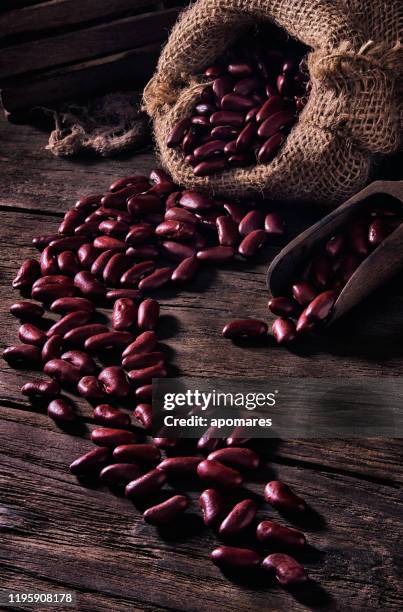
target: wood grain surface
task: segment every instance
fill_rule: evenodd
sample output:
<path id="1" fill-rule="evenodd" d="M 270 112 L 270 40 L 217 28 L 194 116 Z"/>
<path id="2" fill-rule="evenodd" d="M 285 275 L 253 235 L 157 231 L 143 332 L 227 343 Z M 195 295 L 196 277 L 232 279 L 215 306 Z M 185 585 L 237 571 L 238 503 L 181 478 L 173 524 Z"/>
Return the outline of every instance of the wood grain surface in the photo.
<path id="1" fill-rule="evenodd" d="M 399 572 L 402 563 L 401 544 L 402 502 L 400 492 L 402 477 L 402 444 L 400 440 L 274 440 L 259 444 L 265 461 L 255 479 L 246 486 L 253 493 L 261 494 L 265 482 L 274 477 L 284 479 L 306 499 L 311 509 L 301 526 L 308 537 L 308 550 L 300 557 L 313 579 L 308 590 L 297 595 L 286 592 L 266 576 L 225 576 L 207 558 L 219 540 L 202 524 L 197 506 L 198 485 L 191 486 L 192 509 L 179 528 L 158 531 L 144 523 L 133 503 L 98 486 L 81 486 L 66 468 L 74 458 L 92 446 L 87 437 L 93 425 L 89 407 L 80 402 L 81 427 L 66 433 L 50 422 L 41 406 L 30 406 L 18 392 L 28 374 L 13 370 L 2 361 L 0 367 L 0 461 L 1 589 L 54 591 L 75 590 L 80 611 L 108 610 L 255 611 L 316 610 L 401 611 L 403 602 Z M 257 264 L 239 264 L 217 271 L 205 269 L 195 284 L 179 293 L 161 291 L 162 318 L 161 335 L 171 355 L 172 371 L 185 375 L 257 378 L 276 376 L 401 376 L 403 371 L 403 280 L 399 277 L 320 338 L 305 341 L 292 351 L 272 345 L 237 347 L 218 335 L 224 323 L 235 316 L 254 315 L 271 321 L 267 308 L 266 269 L 285 241 L 272 243 Z M 0 120 L 0 274 L 2 347 L 15 341 L 18 324 L 7 309 L 17 295 L 9 285 L 22 258 L 36 253 L 31 244 L 32 235 L 54 231 L 63 212 L 81 195 L 105 189 L 114 178 L 150 169 L 156 162 L 149 152 L 107 160 L 85 159 L 72 161 L 54 158 L 45 150 L 46 134 L 29 127 L 13 126 Z M 284 211 L 290 228 L 288 239 L 320 217 L 320 211 L 293 211 L 290 206 Z M 290 522 L 263 503 L 257 517 Z"/>

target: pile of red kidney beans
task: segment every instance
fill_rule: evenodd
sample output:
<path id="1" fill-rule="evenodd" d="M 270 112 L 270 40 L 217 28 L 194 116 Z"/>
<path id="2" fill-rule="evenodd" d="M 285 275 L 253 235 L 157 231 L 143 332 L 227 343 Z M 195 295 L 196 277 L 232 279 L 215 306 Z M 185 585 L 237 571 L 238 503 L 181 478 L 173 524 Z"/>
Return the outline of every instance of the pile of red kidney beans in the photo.
<path id="1" fill-rule="evenodd" d="M 193 446 L 192 454 L 184 455 L 181 440 L 149 437 L 152 421 L 152 379 L 167 376 L 166 360 L 158 340 L 159 303 L 147 294 L 168 285 L 182 285 L 189 282 L 202 264 L 221 264 L 232 260 L 237 252 L 243 257 L 253 256 L 269 237 L 283 232 L 283 223 L 276 213 L 264 213 L 248 204 L 223 202 L 195 192 L 181 191 L 162 170 L 153 170 L 149 177 L 135 176 L 122 179 L 111 185 L 107 193 L 82 197 L 66 214 L 56 234 L 37 237 L 32 241 L 41 253 L 39 261 L 33 258 L 24 261 L 13 282 L 13 287 L 36 301 L 21 300 L 13 304 L 9 311 L 23 322 L 19 329 L 20 344 L 5 349 L 4 356 L 10 365 L 43 371 L 47 376 L 26 382 L 21 392 L 37 405 L 46 404 L 48 416 L 66 430 L 79 421 L 72 394 L 86 398 L 93 407 L 93 420 L 98 426 L 90 432 L 95 448 L 72 462 L 69 470 L 81 480 L 96 480 L 110 488 L 123 490 L 126 496 L 142 506 L 144 520 L 154 526 L 168 525 L 179 518 L 189 505 L 189 499 L 181 493 L 161 501 L 163 484 L 180 479 L 196 478 L 204 487 L 199 502 L 205 524 L 215 530 L 223 544 L 211 552 L 211 559 L 220 567 L 238 570 L 262 568 L 275 576 L 280 584 L 290 588 L 307 581 L 304 567 L 288 553 L 305 547 L 305 538 L 302 533 L 271 520 L 255 523 L 257 505 L 241 484 L 259 465 L 259 455 L 247 445 L 251 442 L 238 431 L 224 441 L 208 430 Z M 290 516 L 306 512 L 306 504 L 287 485 L 279 481 L 271 481 L 265 487 L 264 498 L 270 505 Z M 251 529 L 254 533 L 255 549 L 239 547 L 238 536 Z M 55 322 L 44 317 L 46 308 L 59 317 Z M 112 308 L 109 320 L 96 309 Z M 236 489 L 245 499 L 230 503 Z"/>
<path id="2" fill-rule="evenodd" d="M 267 44 L 246 48 L 238 45 L 227 53 L 221 62 L 206 68 L 203 75 L 208 83 L 202 90 L 191 116 L 180 120 L 174 127 L 168 138 L 167 147 L 181 149 L 187 163 L 191 165 L 196 176 L 206 176 L 230 168 L 270 162 L 277 154 L 307 101 L 309 85 L 309 76 L 303 51 L 289 43 L 284 46 L 267 49 Z"/>

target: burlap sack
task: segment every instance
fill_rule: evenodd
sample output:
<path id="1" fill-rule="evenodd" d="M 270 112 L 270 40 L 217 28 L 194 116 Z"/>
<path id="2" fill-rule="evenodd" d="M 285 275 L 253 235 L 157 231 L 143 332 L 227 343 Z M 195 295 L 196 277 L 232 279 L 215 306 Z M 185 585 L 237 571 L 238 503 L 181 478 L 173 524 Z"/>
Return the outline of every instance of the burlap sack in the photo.
<path id="1" fill-rule="evenodd" d="M 401 45 L 398 41 L 402 27 L 402 0 L 203 0 L 199 1 L 184 12 L 174 28 L 160 57 L 156 72 L 144 91 L 144 107 L 154 121 L 154 133 L 162 164 L 179 184 L 228 197 L 245 197 L 261 192 L 275 199 L 317 201 L 335 205 L 358 190 L 368 181 L 374 156 L 397 151 L 402 142 L 402 107 L 401 82 L 403 59 Z M 214 62 L 235 39 L 253 25 L 272 21 L 311 48 L 308 61 L 312 84 L 309 101 L 279 154 L 271 163 L 229 170 L 206 177 L 196 178 L 179 151 L 166 148 L 167 137 L 177 120 L 189 115 L 202 86 L 197 75 L 207 64 Z"/>

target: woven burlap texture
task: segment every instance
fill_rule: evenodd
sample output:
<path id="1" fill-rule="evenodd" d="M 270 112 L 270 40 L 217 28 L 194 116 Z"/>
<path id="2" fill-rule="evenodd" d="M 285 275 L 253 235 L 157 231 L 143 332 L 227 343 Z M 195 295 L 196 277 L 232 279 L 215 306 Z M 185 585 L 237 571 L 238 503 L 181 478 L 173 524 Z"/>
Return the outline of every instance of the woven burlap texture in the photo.
<path id="1" fill-rule="evenodd" d="M 143 106 L 154 121 L 154 135 L 161 162 L 178 184 L 231 198 L 248 197 L 258 192 L 277 199 L 322 202 L 332 205 L 339 203 L 361 188 L 369 179 L 372 163 L 376 155 L 396 152 L 402 143 L 402 95 L 401 84 L 403 60 L 402 48 L 399 40 L 402 30 L 402 5 L 400 0 L 347 0 L 343 1 L 307 0 L 200 0 L 185 11 L 173 29 L 159 60 L 156 72 L 144 91 Z M 312 86 L 309 101 L 279 154 L 271 163 L 229 170 L 206 177 L 195 177 L 191 167 L 186 164 L 180 151 L 169 149 L 166 145 L 167 137 L 177 121 L 190 114 L 202 86 L 198 73 L 207 65 L 214 62 L 242 34 L 251 27 L 269 22 L 273 22 L 310 48 L 308 63 Z"/>

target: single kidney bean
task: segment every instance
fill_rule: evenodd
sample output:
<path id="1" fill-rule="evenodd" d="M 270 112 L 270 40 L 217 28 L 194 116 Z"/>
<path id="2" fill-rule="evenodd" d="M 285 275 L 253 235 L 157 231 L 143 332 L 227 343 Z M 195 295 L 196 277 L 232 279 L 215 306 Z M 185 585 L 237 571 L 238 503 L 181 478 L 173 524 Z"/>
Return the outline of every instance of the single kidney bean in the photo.
<path id="1" fill-rule="evenodd" d="M 115 192 L 111 192 L 104 195 L 101 201 L 102 206 L 106 208 L 111 208 L 124 209 L 126 203 L 130 198 L 134 197 L 138 194 L 142 194 L 144 191 L 148 190 L 150 186 L 148 181 L 143 182 L 137 182 L 122 189 Z"/>
<path id="2" fill-rule="evenodd" d="M 226 126 L 220 125 L 213 128 L 210 133 L 211 137 L 215 139 L 220 139 L 226 141 L 236 139 L 239 134 L 239 128 L 235 128 L 231 126 Z"/>
<path id="3" fill-rule="evenodd" d="M 226 93 L 221 99 L 221 109 L 224 111 L 236 111 L 243 112 L 249 110 L 255 106 L 254 100 L 250 97 L 234 93 Z"/>
<path id="4" fill-rule="evenodd" d="M 129 230 L 129 226 L 126 222 L 113 219 L 107 219 L 100 222 L 99 227 L 100 234 L 104 234 L 115 237 L 119 237 L 127 234 Z"/>
<path id="5" fill-rule="evenodd" d="M 95 248 L 93 244 L 89 243 L 85 243 L 78 249 L 77 254 L 78 259 L 82 266 L 87 269 L 90 269 L 96 259 L 99 255 L 99 251 Z"/>
<path id="6" fill-rule="evenodd" d="M 75 235 L 77 236 L 68 236 L 56 239 L 51 241 L 48 248 L 50 249 L 52 253 L 56 254 L 60 253 L 64 251 L 75 251 L 86 242 L 86 236 Z"/>
<path id="7" fill-rule="evenodd" d="M 261 247 L 266 243 L 267 239 L 267 233 L 263 230 L 254 230 L 244 237 L 239 246 L 238 250 L 241 255 L 245 257 L 250 257 L 254 256 Z"/>
<path id="8" fill-rule="evenodd" d="M 277 509 L 290 512 L 303 512 L 306 508 L 306 504 L 303 499 L 296 495 L 288 485 L 280 481 L 270 481 L 265 488 L 264 495 L 267 502 Z"/>
<path id="9" fill-rule="evenodd" d="M 191 211 L 181 208 L 175 206 L 170 208 L 166 211 L 164 216 L 165 220 L 171 220 L 180 221 L 192 224 L 197 224 L 198 221 L 194 214 Z"/>
<path id="10" fill-rule="evenodd" d="M 291 319 L 279 317 L 274 322 L 272 326 L 272 331 L 277 343 L 281 344 L 284 343 L 289 343 L 293 342 L 296 338 L 296 328 L 295 324 Z"/>
<path id="11" fill-rule="evenodd" d="M 272 313 L 278 316 L 283 317 L 287 317 L 295 315 L 298 311 L 298 307 L 296 303 L 292 300 L 286 297 L 279 296 L 281 297 L 274 297 L 269 300 L 268 306 Z"/>
<path id="12" fill-rule="evenodd" d="M 211 453 L 222 445 L 222 439 L 215 436 L 217 429 L 216 427 L 209 427 L 199 439 L 197 445 L 198 450 L 206 454 Z"/>
<path id="13" fill-rule="evenodd" d="M 74 285 L 79 289 L 83 296 L 96 301 L 104 298 L 106 293 L 106 289 L 104 285 L 100 283 L 94 275 L 87 271 L 80 271 L 74 278 Z"/>
<path id="14" fill-rule="evenodd" d="M 229 489 L 239 487 L 242 483 L 242 477 L 239 472 L 222 464 L 217 461 L 208 460 L 204 460 L 197 466 L 197 473 L 200 479 L 208 482 L 216 486 Z"/>
<path id="15" fill-rule="evenodd" d="M 275 113 L 270 116 L 265 120 L 261 124 L 258 129 L 258 136 L 261 138 L 267 139 L 271 137 L 278 132 L 280 129 L 285 128 L 294 124 L 296 120 L 293 111 L 283 110 Z"/>
<path id="16" fill-rule="evenodd" d="M 325 291 L 321 293 L 310 303 L 305 312 L 307 320 L 311 322 L 318 322 L 326 320 L 329 316 L 331 312 L 337 297 L 337 292 L 331 290 L 329 291 Z"/>
<path id="17" fill-rule="evenodd" d="M 53 399 L 59 395 L 61 391 L 60 385 L 54 380 L 35 380 L 24 384 L 21 389 L 21 393 L 26 396 L 33 399 Z"/>
<path id="18" fill-rule="evenodd" d="M 156 235 L 160 237 L 176 240 L 183 241 L 189 241 L 194 237 L 195 233 L 195 227 L 194 223 L 189 223 L 185 221 L 174 220 L 166 220 L 157 226 L 155 230 Z"/>
<path id="19" fill-rule="evenodd" d="M 83 346 L 85 342 L 88 338 L 102 333 L 109 332 L 108 326 L 101 324 L 97 324 L 93 323 L 93 324 L 82 325 L 72 329 L 64 335 L 64 340 L 69 344 L 77 346 Z"/>
<path id="20" fill-rule="evenodd" d="M 72 251 L 63 251 L 62 253 L 58 254 L 57 259 L 57 264 L 59 271 L 63 274 L 69 275 L 70 276 L 74 276 L 82 269 L 80 264 L 77 258 Z"/>
<path id="21" fill-rule="evenodd" d="M 65 335 L 69 331 L 87 323 L 91 317 L 91 313 L 87 310 L 77 311 L 71 312 L 65 315 L 58 321 L 50 327 L 46 333 L 46 337 L 49 338 L 55 334 L 60 335 Z"/>
<path id="22" fill-rule="evenodd" d="M 62 353 L 63 345 L 63 337 L 58 334 L 54 335 L 46 341 L 42 348 L 41 357 L 43 364 L 51 360 L 60 358 Z"/>
<path id="23" fill-rule="evenodd" d="M 138 260 L 144 260 L 157 259 L 159 256 L 159 250 L 157 245 L 147 244 L 149 245 L 142 245 L 134 247 L 130 247 L 126 250 L 126 254 L 131 257 L 135 258 Z"/>
<path id="24" fill-rule="evenodd" d="M 43 345 L 46 340 L 46 334 L 40 329 L 34 325 L 30 323 L 25 323 L 20 326 L 19 331 L 19 337 L 20 341 L 26 344 L 34 345 L 40 347 Z"/>
<path id="25" fill-rule="evenodd" d="M 102 252 L 95 260 L 92 265 L 90 270 L 91 274 L 97 277 L 101 277 L 103 273 L 105 267 L 109 261 L 116 252 L 115 250 L 111 249 Z"/>
<path id="26" fill-rule="evenodd" d="M 179 204 L 185 208 L 194 211 L 202 211 L 217 207 L 215 201 L 200 193 L 193 191 L 184 191 L 180 197 Z"/>
<path id="27" fill-rule="evenodd" d="M 81 378 L 81 374 L 79 368 L 68 362 L 61 359 L 56 358 L 46 362 L 43 369 L 46 374 L 55 379 L 61 384 L 70 385 L 76 385 Z"/>
<path id="28" fill-rule="evenodd" d="M 267 139 L 261 147 L 258 152 L 257 159 L 258 163 L 268 163 L 273 159 L 284 142 L 286 138 L 286 136 L 280 132 L 277 132 Z M 265 120 L 269 121 L 270 119 Z"/>
<path id="29" fill-rule="evenodd" d="M 126 486 L 127 483 L 139 476 L 141 472 L 140 467 L 133 463 L 126 464 L 121 462 L 117 464 L 112 464 L 104 467 L 100 473 L 100 481 L 110 487 L 116 487 L 120 488 Z"/>
<path id="30" fill-rule="evenodd" d="M 219 242 L 221 246 L 227 246 L 234 247 L 237 243 L 239 239 L 238 229 L 236 223 L 232 218 L 225 215 L 221 215 L 217 217 L 216 222 Z"/>
<path id="31" fill-rule="evenodd" d="M 217 140 L 210 140 L 196 147 L 193 152 L 193 156 L 197 162 L 210 159 L 221 155 L 224 151 L 225 143 L 223 140 L 215 139 Z"/>
<path id="32" fill-rule="evenodd" d="M 135 246 L 143 244 L 151 239 L 154 235 L 154 229 L 152 225 L 148 223 L 139 223 L 132 226 L 126 236 L 126 243 L 129 245 Z"/>
<path id="33" fill-rule="evenodd" d="M 169 182 L 172 182 L 170 175 L 161 168 L 155 168 L 150 171 L 149 179 L 153 184 L 157 184 Z"/>
<path id="34" fill-rule="evenodd" d="M 214 126 L 223 125 L 227 126 L 227 125 L 235 127 L 242 127 L 244 123 L 245 116 L 243 112 L 229 111 L 218 111 L 214 113 L 210 116 L 210 123 Z"/>
<path id="35" fill-rule="evenodd" d="M 47 275 L 55 275 L 58 273 L 59 269 L 55 253 L 49 245 L 42 251 L 40 259 L 40 267 L 42 275 L 46 276 Z"/>
<path id="36" fill-rule="evenodd" d="M 167 371 L 163 362 L 161 361 L 154 365 L 139 369 L 129 370 L 128 375 L 129 379 L 138 386 L 147 384 L 151 384 L 153 378 L 161 378 L 167 376 Z"/>
<path id="37" fill-rule="evenodd" d="M 153 437 L 153 442 L 155 446 L 164 450 L 170 450 L 175 449 L 179 444 L 179 439 L 169 438 L 157 437 Z"/>
<path id="38" fill-rule="evenodd" d="M 198 251 L 196 255 L 197 259 L 204 262 L 209 263 L 224 263 L 228 262 L 232 260 L 234 256 L 234 251 L 233 247 L 221 246 L 217 246 L 215 247 L 211 247 Z"/>
<path id="39" fill-rule="evenodd" d="M 259 566 L 261 560 L 259 554 L 250 549 L 226 546 L 221 546 L 212 551 L 210 558 L 217 566 L 225 568 L 244 569 L 251 569 Z"/>
<path id="40" fill-rule="evenodd" d="M 265 558 L 262 563 L 262 568 L 270 572 L 274 572 L 277 580 L 282 586 L 291 587 L 305 583 L 308 579 L 307 573 L 300 563 L 288 555 L 281 553 L 274 553 Z"/>
<path id="41" fill-rule="evenodd" d="M 75 235 L 82 235 L 87 237 L 87 239 L 92 238 L 97 235 L 100 231 L 100 224 L 99 220 L 91 220 L 93 221 L 88 221 L 78 226 L 75 230 Z"/>
<path id="42" fill-rule="evenodd" d="M 228 448 L 224 448 L 216 450 L 210 453 L 207 458 L 209 460 L 215 460 L 228 466 L 240 469 L 255 470 L 259 465 L 259 456 L 251 449 L 240 447 L 232 447 Z"/>
<path id="43" fill-rule="evenodd" d="M 273 95 L 268 98 L 263 104 L 258 111 L 256 115 L 256 122 L 261 123 L 267 119 L 267 118 L 272 116 L 276 113 L 285 110 L 285 105 L 283 99 L 277 95 Z"/>
<path id="44" fill-rule="evenodd" d="M 266 215 L 264 224 L 265 230 L 268 234 L 273 235 L 283 235 L 285 231 L 285 224 L 283 218 L 277 213 L 270 213 Z"/>
<path id="45" fill-rule="evenodd" d="M 157 505 L 151 507 L 146 510 L 143 515 L 144 520 L 148 523 L 157 526 L 169 524 L 175 520 L 185 511 L 189 504 L 188 499 L 183 495 L 176 495 Z"/>
<path id="46" fill-rule="evenodd" d="M 222 170 L 226 167 L 226 163 L 227 163 L 225 159 L 215 159 L 208 161 L 203 161 L 198 164 L 194 167 L 194 172 L 195 176 L 208 176 L 214 173 Z"/>
<path id="47" fill-rule="evenodd" d="M 135 285 L 145 276 L 154 271 L 156 266 L 154 260 L 147 260 L 142 262 L 135 264 L 128 269 L 124 273 L 121 277 L 120 282 L 124 285 L 131 286 Z"/>
<path id="48" fill-rule="evenodd" d="M 159 461 L 161 457 L 161 452 L 157 447 L 151 444 L 124 444 L 116 447 L 113 452 L 113 456 L 116 461 L 125 462 L 155 463 Z"/>
<path id="49" fill-rule="evenodd" d="M 302 306 L 306 306 L 316 297 L 317 293 L 311 284 L 306 281 L 302 281 L 297 283 L 292 286 L 292 293 L 295 300 Z"/>
<path id="50" fill-rule="evenodd" d="M 21 345 L 10 346 L 5 349 L 3 353 L 3 357 L 12 367 L 21 367 L 36 366 L 40 363 L 41 357 L 41 350 L 36 346 L 28 344 L 19 344 Z"/>
<path id="51" fill-rule="evenodd" d="M 72 209 L 65 213 L 63 220 L 59 226 L 58 231 L 59 234 L 66 235 L 73 234 L 76 227 L 80 224 L 82 220 L 84 215 L 84 211 L 80 211 L 76 209 Z"/>
<path id="52" fill-rule="evenodd" d="M 126 270 L 130 268 L 133 262 L 132 258 L 124 254 L 120 253 L 115 253 L 109 260 L 105 266 L 102 275 L 103 279 L 107 285 L 115 286 L 119 284 L 121 277 Z"/>
<path id="53" fill-rule="evenodd" d="M 81 376 L 90 375 L 94 375 L 97 369 L 96 363 L 88 354 L 83 351 L 75 350 L 65 352 L 61 355 L 61 359 L 70 363 L 78 368 L 80 372 Z"/>
<path id="54" fill-rule="evenodd" d="M 85 212 L 89 210 L 95 206 L 99 205 L 101 201 L 102 195 L 98 194 L 92 194 L 85 196 L 83 196 L 75 203 L 74 208 L 77 210 Z"/>
<path id="55" fill-rule="evenodd" d="M 37 236 L 32 239 L 32 244 L 40 251 L 41 251 L 50 244 L 51 241 L 56 239 L 60 237 L 59 234 L 53 234 L 49 235 L 43 235 Z"/>
<path id="56" fill-rule="evenodd" d="M 40 301 L 45 302 L 50 302 L 63 297 L 73 297 L 76 291 L 74 287 L 68 284 L 52 283 L 49 283 L 38 286 L 32 288 L 31 297 Z"/>
<path id="57" fill-rule="evenodd" d="M 40 276 L 41 272 L 40 265 L 38 261 L 31 258 L 25 259 L 17 273 L 12 283 L 13 288 L 18 289 L 27 288 L 31 288 L 35 280 Z"/>
<path id="58" fill-rule="evenodd" d="M 146 176 L 140 175 L 131 176 L 125 177 L 114 182 L 110 186 L 108 191 L 114 192 L 119 191 L 131 185 L 135 185 L 138 183 L 145 183 L 149 180 Z"/>
<path id="59" fill-rule="evenodd" d="M 219 534 L 224 537 L 232 537 L 237 535 L 245 529 L 250 526 L 256 515 L 257 510 L 256 505 L 252 500 L 246 499 L 236 504 L 221 524 L 219 528 Z"/>
<path id="60" fill-rule="evenodd" d="M 114 330 L 118 331 L 122 331 L 127 330 L 134 325 L 135 322 L 137 322 L 137 313 L 138 309 L 134 301 L 128 298 L 121 298 L 116 300 L 113 307 L 112 316 L 112 326 Z"/>
<path id="61" fill-rule="evenodd" d="M 203 515 L 203 520 L 206 526 L 212 526 L 218 523 L 224 512 L 225 504 L 223 497 L 216 489 L 206 489 L 201 494 L 199 498 L 199 506 L 201 507 Z"/>
<path id="62" fill-rule="evenodd" d="M 125 428 L 131 425 L 131 421 L 130 416 L 122 410 L 114 407 L 108 404 L 99 404 L 94 410 L 93 417 L 94 415 L 94 421 L 98 424 L 107 426 L 112 427 L 121 428 L 119 427 Z"/>
<path id="63" fill-rule="evenodd" d="M 170 282 L 172 273 L 172 269 L 168 267 L 163 267 L 157 269 L 152 273 L 141 280 L 138 285 L 140 290 L 155 290 L 161 288 L 165 286 Z"/>
<path id="64" fill-rule="evenodd" d="M 182 260 L 179 264 L 175 269 L 172 274 L 171 280 L 176 283 L 184 284 L 192 280 L 199 268 L 199 264 L 196 256 L 189 256 Z"/>
<path id="65" fill-rule="evenodd" d="M 131 344 L 126 347 L 122 354 L 123 358 L 130 356 L 128 355 L 137 354 L 151 352 L 156 347 L 157 343 L 157 337 L 154 331 L 145 331 L 138 336 Z"/>
<path id="66" fill-rule="evenodd" d="M 171 457 L 167 458 L 160 463 L 156 468 L 162 470 L 169 476 L 185 476 L 196 475 L 197 471 L 197 467 L 202 460 L 200 457 L 194 456 L 181 456 L 179 457 Z"/>
<path id="67" fill-rule="evenodd" d="M 267 324 L 263 321 L 256 319 L 235 319 L 225 325 L 222 331 L 223 337 L 232 339 L 239 338 L 256 338 L 264 336 L 267 334 Z"/>
<path id="68" fill-rule="evenodd" d="M 307 333 L 314 331 L 315 327 L 315 323 L 312 322 L 307 320 L 306 314 L 306 310 L 304 310 L 299 317 L 297 321 L 296 328 L 296 330 L 298 334 Z"/>
<path id="69" fill-rule="evenodd" d="M 88 375 L 81 378 L 78 383 L 77 388 L 78 393 L 83 397 L 89 400 L 99 400 L 105 397 L 104 391 L 101 385 L 96 376 Z"/>
<path id="70" fill-rule="evenodd" d="M 102 251 L 108 250 L 121 251 L 125 249 L 125 242 L 118 239 L 110 236 L 103 235 L 95 238 L 93 243 L 95 248 Z"/>
<path id="71" fill-rule="evenodd" d="M 344 251 L 345 247 L 345 237 L 343 234 L 339 234 L 332 237 L 327 241 L 325 249 L 328 255 L 333 258 L 337 257 Z"/>
<path id="72" fill-rule="evenodd" d="M 248 96 L 249 95 L 260 90 L 261 88 L 261 82 L 257 77 L 249 76 L 251 77 L 246 77 L 240 80 L 234 85 L 233 89 L 234 93 L 244 96 Z"/>
<path id="73" fill-rule="evenodd" d="M 168 259 L 175 261 L 182 261 L 191 257 L 195 255 L 195 249 L 189 245 L 174 241 L 170 240 L 171 241 L 164 241 L 161 245 L 161 250 L 163 255 Z"/>
<path id="74" fill-rule="evenodd" d="M 180 144 L 182 140 L 190 126 L 190 119 L 186 118 L 180 121 L 175 125 L 168 138 L 167 143 L 168 148 L 174 148 Z"/>
<path id="75" fill-rule="evenodd" d="M 110 366 L 103 369 L 99 375 L 98 379 L 103 389 L 107 395 L 113 395 L 118 398 L 122 398 L 127 397 L 130 388 L 124 370 L 118 366 Z"/>
<path id="76" fill-rule="evenodd" d="M 98 475 L 100 471 L 108 462 L 110 458 L 110 449 L 106 448 L 96 448 L 86 453 L 75 460 L 70 465 L 70 472 L 79 477 Z"/>
<path id="77" fill-rule="evenodd" d="M 141 422 L 146 430 L 150 430 L 152 426 L 152 407 L 150 404 L 142 403 L 137 405 L 133 413 L 136 418 Z"/>
<path id="78" fill-rule="evenodd" d="M 122 366 L 127 370 L 134 369 L 143 368 L 155 365 L 159 363 L 164 360 L 164 356 L 162 352 L 158 351 L 154 351 L 156 352 L 133 353 L 122 359 Z"/>
<path id="79" fill-rule="evenodd" d="M 142 193 L 130 198 L 127 203 L 128 212 L 134 217 L 138 217 L 146 214 L 163 212 L 163 203 L 161 199 L 156 194 L 150 193 Z"/>
<path id="80" fill-rule="evenodd" d="M 232 218 L 236 224 L 239 224 L 245 216 L 247 212 L 246 208 L 243 205 L 236 203 L 225 202 L 223 206 L 224 208 Z"/>
<path id="81" fill-rule="evenodd" d="M 135 434 L 128 430 L 122 429 L 110 428 L 104 427 L 106 428 L 99 428 L 92 430 L 91 435 L 91 439 L 97 446 L 101 446 L 105 447 L 114 448 L 120 445 L 127 444 L 131 444 L 135 442 Z"/>
<path id="82" fill-rule="evenodd" d="M 149 472 L 132 481 L 126 486 L 125 495 L 130 498 L 139 499 L 150 496 L 160 490 L 166 481 L 166 476 L 162 470 L 154 469 Z"/>
<path id="83" fill-rule="evenodd" d="M 85 311 L 91 314 L 94 310 L 94 304 L 89 300 L 85 298 L 72 297 L 70 298 L 61 298 L 54 301 L 50 306 L 50 311 L 60 314 L 66 314 L 72 312 L 81 311 Z"/>
<path id="84" fill-rule="evenodd" d="M 86 350 L 93 352 L 101 351 L 107 349 L 121 349 L 128 345 L 133 340 L 133 336 L 131 333 L 122 331 L 109 331 L 91 336 L 86 339 L 84 345 Z"/>
<path id="85" fill-rule="evenodd" d="M 221 76 L 215 79 L 212 85 L 213 92 L 218 100 L 221 100 L 222 97 L 233 90 L 234 83 L 234 79 L 228 76 Z M 212 75 L 206 75 L 209 76 L 214 76 Z"/>
<path id="86" fill-rule="evenodd" d="M 236 152 L 245 152 L 249 151 L 252 144 L 256 135 L 257 127 L 253 122 L 247 123 L 238 136 L 236 140 Z"/>
<path id="87" fill-rule="evenodd" d="M 73 280 L 66 275 L 56 274 L 51 275 L 47 275 L 43 276 L 35 281 L 33 285 L 33 289 L 45 287 L 49 285 L 70 286 L 69 287 L 73 286 Z"/>
<path id="88" fill-rule="evenodd" d="M 152 399 L 152 386 L 153 385 L 149 384 L 147 385 L 143 385 L 135 389 L 135 396 L 138 401 L 148 401 Z"/>
<path id="89" fill-rule="evenodd" d="M 10 309 L 10 313 L 16 317 L 22 320 L 29 321 L 36 321 L 42 317 L 44 313 L 44 309 L 38 304 L 32 302 L 26 301 L 20 301 L 11 305 Z"/>
<path id="90" fill-rule="evenodd" d="M 238 229 L 241 236 L 246 236 L 252 232 L 259 229 L 263 228 L 264 217 L 261 211 L 256 210 L 252 210 L 247 213 L 242 219 L 239 225 Z"/>
<path id="91" fill-rule="evenodd" d="M 258 524 L 256 533 L 258 540 L 263 543 L 271 546 L 299 548 L 304 547 L 306 543 L 306 539 L 303 533 L 293 528 L 286 527 L 270 520 L 265 520 Z"/>
<path id="92" fill-rule="evenodd" d="M 77 416 L 74 409 L 73 405 L 65 398 L 59 398 L 51 401 L 48 406 L 47 413 L 49 417 L 57 423 L 63 425 L 68 425 L 73 423 L 77 420 Z"/>
<path id="93" fill-rule="evenodd" d="M 134 300 L 141 298 L 141 292 L 135 289 L 124 288 L 122 289 L 117 289 L 109 290 L 106 295 L 106 299 L 113 302 L 117 299 L 124 298 L 128 298 Z"/>
<path id="94" fill-rule="evenodd" d="M 138 310 L 138 318 L 137 322 L 138 328 L 142 331 L 149 331 L 153 330 L 156 326 L 158 322 L 159 317 L 160 309 L 159 303 L 154 299 L 148 298 L 140 303 Z"/>

